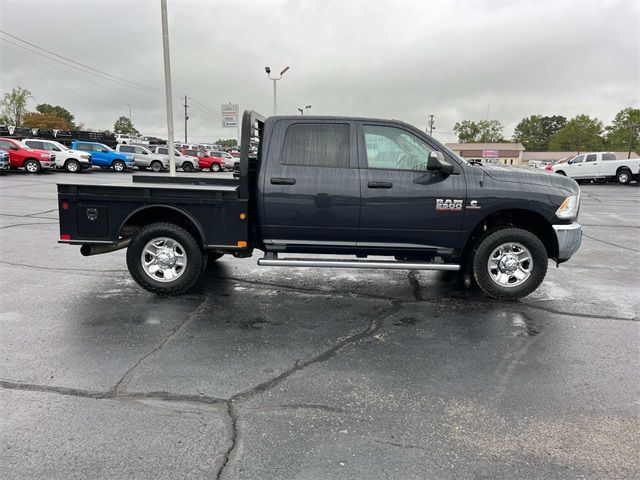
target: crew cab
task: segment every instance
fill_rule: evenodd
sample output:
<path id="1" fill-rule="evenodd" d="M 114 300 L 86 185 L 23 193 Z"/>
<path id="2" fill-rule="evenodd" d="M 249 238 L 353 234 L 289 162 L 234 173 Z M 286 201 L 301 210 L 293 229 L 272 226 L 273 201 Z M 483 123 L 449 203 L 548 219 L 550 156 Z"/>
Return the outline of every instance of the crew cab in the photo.
<path id="1" fill-rule="evenodd" d="M 117 172 L 124 172 L 128 168 L 133 168 L 135 157 L 132 155 L 118 152 L 103 144 L 94 142 L 76 141 L 72 141 L 71 148 L 78 151 L 87 152 L 91 155 L 92 161 L 92 165 L 107 169 L 111 168 Z"/>
<path id="2" fill-rule="evenodd" d="M 169 168 L 169 161 L 162 156 L 154 153 L 147 148 L 139 145 L 118 144 L 115 149 L 117 152 L 134 155 L 135 159 L 134 163 L 137 168 L 141 170 L 145 170 L 149 168 L 156 173 Z"/>
<path id="3" fill-rule="evenodd" d="M 618 160 L 615 153 L 611 152 L 590 152 L 577 155 L 563 163 L 558 163 L 552 167 L 552 171 L 558 174 L 567 176 L 577 180 L 616 180 L 620 183 L 625 184 L 629 183 L 633 180 L 638 181 L 638 175 L 640 168 L 640 158 Z"/>
<path id="4" fill-rule="evenodd" d="M 6 150 L 0 149 L 0 175 L 4 175 L 5 172 L 9 171 L 10 167 L 10 156 L 8 152 Z"/>
<path id="5" fill-rule="evenodd" d="M 399 121 L 344 117 L 278 116 L 266 118 L 248 110 L 243 116 L 239 178 L 188 175 L 133 175 L 132 182 L 109 185 L 58 184 L 60 242 L 81 245 L 81 254 L 88 256 L 127 248 L 127 266 L 136 283 L 151 292 L 166 295 L 185 293 L 195 284 L 208 263 L 225 256 L 250 257 L 256 249 L 265 253 L 257 265 L 274 267 L 361 268 L 453 271 L 470 276 L 488 296 L 504 299 L 520 298 L 534 291 L 545 278 L 549 258 L 559 264 L 568 260 L 580 247 L 582 231 L 577 221 L 581 192 L 575 180 L 545 172 L 492 166 L 472 166 L 421 130 Z"/>
<path id="6" fill-rule="evenodd" d="M 54 152 L 56 168 L 64 169 L 71 173 L 80 173 L 83 169 L 87 169 L 91 168 L 91 155 L 85 152 L 70 149 L 61 143 L 52 140 L 36 139 L 24 139 L 22 143 L 31 148 L 38 149 L 50 152 Z"/>
<path id="7" fill-rule="evenodd" d="M 185 172 L 192 172 L 200 170 L 198 159 L 199 158 L 181 154 L 177 149 L 174 149 L 174 153 L 176 166 L 176 169 L 181 169 Z M 165 146 L 150 146 L 150 149 L 152 152 L 161 156 L 166 160 L 167 164 L 169 163 L 169 147 Z"/>
<path id="8" fill-rule="evenodd" d="M 0 148 L 9 152 L 10 168 L 14 169 L 19 168 L 23 168 L 29 173 L 33 174 L 48 170 L 55 168 L 55 154 L 43 150 L 35 149 L 26 146 L 17 140 L 9 138 L 0 138 Z"/>
<path id="9" fill-rule="evenodd" d="M 182 148 L 182 154 L 198 158 L 198 162 L 200 169 L 208 169 L 213 172 L 221 172 L 224 168 L 224 160 L 220 157 L 212 157 L 207 153 L 199 150 Z"/>

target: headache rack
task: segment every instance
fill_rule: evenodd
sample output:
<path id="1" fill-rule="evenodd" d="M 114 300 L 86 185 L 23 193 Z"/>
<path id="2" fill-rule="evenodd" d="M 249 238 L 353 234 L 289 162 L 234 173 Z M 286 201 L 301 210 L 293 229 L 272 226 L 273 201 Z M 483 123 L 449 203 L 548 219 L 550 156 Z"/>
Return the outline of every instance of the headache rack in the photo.
<path id="1" fill-rule="evenodd" d="M 255 191 L 254 183 L 256 180 L 257 164 L 262 155 L 261 148 L 261 140 L 264 128 L 265 117 L 254 111 L 245 110 L 243 114 L 242 120 L 240 160 L 234 166 L 234 175 L 240 178 L 239 198 L 249 200 L 251 191 Z"/>

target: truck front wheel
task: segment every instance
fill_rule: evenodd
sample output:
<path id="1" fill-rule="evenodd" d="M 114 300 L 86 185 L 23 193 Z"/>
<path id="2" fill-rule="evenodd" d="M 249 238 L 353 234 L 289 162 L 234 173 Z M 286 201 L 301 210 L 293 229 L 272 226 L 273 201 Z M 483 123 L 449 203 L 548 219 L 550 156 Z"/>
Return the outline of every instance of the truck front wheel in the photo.
<path id="1" fill-rule="evenodd" d="M 132 238 L 127 249 L 127 264 L 130 274 L 141 287 L 153 293 L 164 295 L 179 295 L 189 290 L 199 278 L 203 268 L 203 254 L 195 238 L 185 229 L 175 224 L 162 222 L 148 225 L 137 231 Z"/>
<path id="2" fill-rule="evenodd" d="M 542 282 L 546 274 L 548 263 L 548 257 L 545 247 L 538 237 L 529 231 L 517 228 L 505 228 L 489 233 L 479 240 L 472 256 L 473 275 L 481 289 L 489 296 L 496 299 L 513 300 L 523 297 L 533 292 Z"/>

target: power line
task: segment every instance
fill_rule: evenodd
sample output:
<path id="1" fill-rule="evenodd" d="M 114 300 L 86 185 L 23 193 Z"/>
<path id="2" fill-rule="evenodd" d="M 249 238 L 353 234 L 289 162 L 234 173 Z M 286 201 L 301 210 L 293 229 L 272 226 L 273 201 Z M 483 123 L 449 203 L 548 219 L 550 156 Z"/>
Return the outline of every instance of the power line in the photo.
<path id="1" fill-rule="evenodd" d="M 212 110 L 201 102 L 194 98 L 190 96 L 189 97 L 190 99 L 197 104 L 204 110 L 209 113 L 218 118 L 221 118 L 221 114 L 216 112 Z"/>
<path id="2" fill-rule="evenodd" d="M 131 81 L 124 78 L 113 75 L 107 72 L 105 72 L 63 56 L 44 48 L 23 39 L 0 29 L 0 33 L 40 50 L 48 53 L 56 57 L 66 61 L 85 68 L 100 74 L 104 76 L 109 77 L 115 81 L 128 84 L 133 88 L 138 88 L 138 89 L 155 91 L 156 93 L 163 94 L 163 91 L 157 88 Z"/>

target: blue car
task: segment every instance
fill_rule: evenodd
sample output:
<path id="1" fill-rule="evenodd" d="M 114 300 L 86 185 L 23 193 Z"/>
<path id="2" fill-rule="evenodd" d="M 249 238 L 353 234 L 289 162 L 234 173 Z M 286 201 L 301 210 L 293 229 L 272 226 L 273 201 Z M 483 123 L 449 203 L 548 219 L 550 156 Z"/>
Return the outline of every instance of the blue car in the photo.
<path id="1" fill-rule="evenodd" d="M 135 156 L 118 152 L 101 143 L 81 141 L 73 141 L 70 149 L 90 152 L 93 166 L 98 166 L 104 169 L 112 168 L 115 172 L 124 172 L 128 168 L 133 168 Z"/>
<path id="2" fill-rule="evenodd" d="M 4 174 L 5 172 L 9 171 L 10 167 L 10 156 L 8 152 L 2 149 L 0 149 L 0 174 Z"/>

